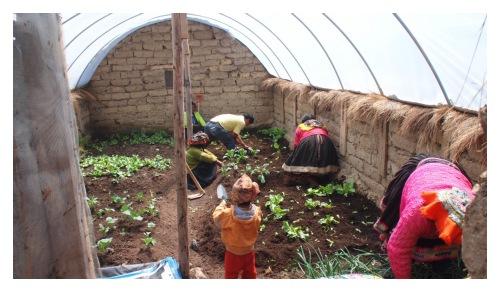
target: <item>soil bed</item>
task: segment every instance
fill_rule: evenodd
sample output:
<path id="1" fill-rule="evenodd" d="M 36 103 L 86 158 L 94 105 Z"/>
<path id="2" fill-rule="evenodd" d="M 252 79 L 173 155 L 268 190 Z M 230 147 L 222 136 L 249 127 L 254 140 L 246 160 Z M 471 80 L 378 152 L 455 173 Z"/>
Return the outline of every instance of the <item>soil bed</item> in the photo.
<path id="1" fill-rule="evenodd" d="M 270 140 L 253 133 L 244 141 L 255 149 L 260 149 L 260 153 L 246 161 L 253 166 L 268 163 L 269 174 L 264 184 L 260 184 L 261 194 L 256 203 L 262 209 L 265 226 L 260 233 L 255 247 L 258 278 L 301 278 L 305 276 L 296 268 L 297 250 L 301 245 L 306 250 L 319 250 L 324 254 L 328 254 L 345 247 L 354 253 L 358 249 L 380 253 L 380 243 L 372 226 L 378 214 L 378 209 L 371 201 L 356 193 L 346 196 L 334 195 L 312 199 L 331 204 L 333 208 L 324 208 L 320 207 L 310 210 L 304 206 L 306 186 L 284 186 L 281 166 L 290 152 L 285 146 L 278 152 L 271 148 Z M 112 237 L 111 249 L 98 255 L 101 266 L 153 262 L 168 256 L 177 257 L 177 222 L 175 178 L 176 167 L 172 167 L 165 171 L 143 168 L 132 176 L 115 182 L 111 177 L 94 178 L 84 177 L 88 196 L 96 196 L 99 202 L 93 213 L 96 240 L 107 237 Z M 221 182 L 229 190 L 239 174 L 235 172 L 224 177 L 220 173 L 217 179 L 206 190 L 207 194 L 201 198 L 188 202 L 189 241 L 193 243 L 190 249 L 190 262 L 193 267 L 201 267 L 208 278 L 224 278 L 224 247 L 221 241 L 219 232 L 213 224 L 211 214 L 219 202 L 216 196 L 216 187 Z M 158 154 L 173 160 L 173 149 L 165 145 L 116 145 L 107 147 L 101 152 L 90 153 L 94 155 L 105 154 L 138 155 L 142 158 L 151 158 Z M 128 195 L 127 201 L 136 210 L 144 208 L 155 198 L 155 205 L 159 212 L 157 216 L 145 214 L 142 221 L 128 220 L 111 200 L 113 193 L 124 197 Z M 290 210 L 282 220 L 274 220 L 270 211 L 265 205 L 269 195 L 284 192 L 284 200 L 281 204 L 282 208 Z M 306 241 L 288 239 L 282 228 L 283 221 L 302 227 L 310 236 Z M 111 229 L 106 236 L 99 232 L 99 224 L 105 225 L 105 219 L 108 215 L 118 219 L 115 229 Z M 146 248 L 143 242 L 145 235 L 147 222 L 152 222 L 156 225 L 150 233 L 157 240 L 154 246 Z M 339 222 L 326 229 L 317 222 L 326 215 L 333 215 Z M 221 144 L 211 144 L 208 149 L 222 159 L 225 149 Z M 100 219 L 95 213 L 99 208 L 114 208 L 116 211 L 107 211 Z M 135 195 L 141 191 L 144 195 L 143 201 L 137 200 Z"/>

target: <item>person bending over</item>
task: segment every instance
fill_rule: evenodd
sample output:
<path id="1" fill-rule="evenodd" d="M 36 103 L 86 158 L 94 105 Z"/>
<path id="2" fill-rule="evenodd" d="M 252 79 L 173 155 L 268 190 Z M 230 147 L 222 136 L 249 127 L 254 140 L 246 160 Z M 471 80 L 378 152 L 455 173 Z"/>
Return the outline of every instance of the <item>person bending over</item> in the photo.
<path id="1" fill-rule="evenodd" d="M 247 150 L 252 149 L 244 143 L 240 135 L 240 131 L 246 126 L 251 125 L 254 121 L 254 117 L 250 114 L 246 113 L 241 115 L 227 114 L 222 114 L 214 117 L 208 122 L 206 124 L 204 128 L 205 133 L 207 133 L 211 140 L 218 140 L 222 142 L 227 149 L 234 149 L 237 143 Z"/>
<path id="2" fill-rule="evenodd" d="M 374 225 L 374 229 L 380 233 L 379 238 L 383 241 L 382 248 L 387 250 L 390 266 L 395 278 L 411 278 L 412 261 L 427 262 L 442 262 L 457 257 L 460 249 L 462 235 L 461 228 L 466 207 L 475 197 L 471 181 L 463 169 L 458 165 L 443 159 L 422 154 L 418 154 L 408 160 L 396 174 L 388 186 L 380 203 L 381 215 Z"/>

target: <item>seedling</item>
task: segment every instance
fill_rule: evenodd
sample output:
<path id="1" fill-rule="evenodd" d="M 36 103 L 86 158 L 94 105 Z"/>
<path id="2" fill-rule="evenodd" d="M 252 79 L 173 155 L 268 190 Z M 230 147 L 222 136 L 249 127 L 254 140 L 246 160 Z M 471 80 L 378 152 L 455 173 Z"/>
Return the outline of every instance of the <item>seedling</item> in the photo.
<path id="1" fill-rule="evenodd" d="M 236 148 L 238 149 L 233 149 L 227 150 L 227 151 L 223 157 L 223 158 L 236 163 L 237 164 L 241 164 L 239 163 L 244 162 L 249 158 L 245 149 L 241 148 Z"/>
<path id="2" fill-rule="evenodd" d="M 310 235 L 303 230 L 302 227 L 293 225 L 288 223 L 288 221 L 284 221 L 282 227 L 282 228 L 285 232 L 288 238 L 293 240 L 294 239 L 298 238 L 304 241 L 308 239 Z"/>
<path id="3" fill-rule="evenodd" d="M 150 231 L 152 231 L 156 225 L 154 222 L 148 222 L 147 225 L 146 229 Z"/>
<path id="4" fill-rule="evenodd" d="M 100 218 L 102 218 L 105 214 L 105 209 L 101 209 L 103 208 L 99 209 L 96 213 L 96 215 Z"/>
<path id="5" fill-rule="evenodd" d="M 253 175 L 257 175 L 257 179 L 258 179 L 260 183 L 264 184 L 266 181 L 266 175 L 267 177 L 270 173 L 270 171 L 268 169 L 269 163 L 266 163 L 261 166 L 256 166 L 253 168 L 249 165 L 247 163 L 245 170 L 246 172 L 252 176 Z"/>
<path id="6" fill-rule="evenodd" d="M 144 200 L 144 193 L 142 192 L 138 192 L 137 194 L 136 192 L 135 198 L 137 202 L 143 202 Z"/>
<path id="7" fill-rule="evenodd" d="M 156 200 L 157 199 L 153 198 L 146 208 L 142 210 L 142 214 L 148 214 L 152 216 L 158 216 L 159 214 L 159 210 L 155 207 Z"/>
<path id="8" fill-rule="evenodd" d="M 308 188 L 306 192 L 306 195 L 309 196 L 317 196 L 322 197 L 327 196 L 333 194 L 334 190 L 334 185 L 332 184 L 328 184 L 323 186 L 319 186 L 316 188 Z"/>
<path id="9" fill-rule="evenodd" d="M 100 223 L 99 226 L 99 232 L 104 236 L 106 236 L 109 231 L 110 231 L 110 227 L 109 226 L 105 226 Z"/>
<path id="10" fill-rule="evenodd" d="M 103 253 L 107 251 L 112 241 L 112 237 L 110 238 L 106 238 L 102 239 L 97 242 L 97 247 L 100 252 Z"/>
<path id="11" fill-rule="evenodd" d="M 355 193 L 354 183 L 352 182 L 344 182 L 344 183 L 340 185 L 339 183 L 337 186 L 336 184 L 334 189 L 337 194 L 342 195 L 346 197 L 351 194 L 354 193 Z"/>
<path id="12" fill-rule="evenodd" d="M 98 199 L 94 196 L 90 196 L 92 197 L 87 197 L 87 202 L 89 207 L 92 212 L 98 204 L 99 204 Z"/>
<path id="13" fill-rule="evenodd" d="M 322 203 L 318 200 L 314 200 L 310 198 L 308 198 L 305 202 L 305 207 L 306 207 L 310 210 L 311 210 L 319 206 Z"/>
<path id="14" fill-rule="evenodd" d="M 125 198 L 115 194 L 116 195 L 112 195 L 111 200 L 112 198 L 112 203 L 116 204 L 117 205 L 122 206 L 125 202 L 126 199 Z"/>
<path id="15" fill-rule="evenodd" d="M 259 130 L 258 133 L 269 137 L 272 141 L 272 147 L 275 151 L 280 149 L 279 141 L 285 136 L 286 132 L 285 130 L 281 128 L 274 127 L 272 128 Z"/>
<path id="16" fill-rule="evenodd" d="M 284 198 L 284 193 L 278 193 L 280 194 L 270 195 L 268 200 L 265 204 L 265 207 L 268 207 L 271 211 L 273 213 L 274 217 L 275 220 L 279 220 L 283 218 L 287 214 L 289 210 L 281 208 L 280 204 L 283 202 Z"/>
<path id="17" fill-rule="evenodd" d="M 338 224 L 340 222 L 334 218 L 334 217 L 330 215 L 326 215 L 326 216 L 318 220 L 318 223 L 326 227 L 328 227 L 334 224 Z"/>
<path id="18" fill-rule="evenodd" d="M 156 240 L 151 236 L 151 232 L 144 232 L 145 237 L 143 239 L 144 244 L 146 248 L 149 248 L 155 245 L 156 244 Z"/>

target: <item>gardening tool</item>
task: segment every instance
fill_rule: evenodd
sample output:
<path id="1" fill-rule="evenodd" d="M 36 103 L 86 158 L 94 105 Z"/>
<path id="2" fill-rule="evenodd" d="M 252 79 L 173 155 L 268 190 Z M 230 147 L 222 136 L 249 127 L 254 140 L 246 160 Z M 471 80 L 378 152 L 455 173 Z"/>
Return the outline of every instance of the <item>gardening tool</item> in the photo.
<path id="1" fill-rule="evenodd" d="M 221 184 L 220 183 L 217 187 L 217 197 L 222 200 L 226 200 L 228 199 L 228 195 L 223 185 Z"/>
<path id="2" fill-rule="evenodd" d="M 194 174 L 192 172 L 188 164 L 186 162 L 186 167 L 189 174 L 191 178 L 195 184 L 199 192 L 200 193 L 196 193 L 188 195 L 187 198 L 191 200 L 196 199 L 202 197 L 205 193 L 204 189 L 202 188 Z"/>

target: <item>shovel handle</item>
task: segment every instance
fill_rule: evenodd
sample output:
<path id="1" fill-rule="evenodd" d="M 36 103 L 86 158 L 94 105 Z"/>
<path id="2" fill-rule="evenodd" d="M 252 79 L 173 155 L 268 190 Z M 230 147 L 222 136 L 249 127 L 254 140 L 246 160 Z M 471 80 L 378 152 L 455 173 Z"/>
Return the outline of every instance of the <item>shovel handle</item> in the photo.
<path id="1" fill-rule="evenodd" d="M 186 161 L 186 167 L 189 174 L 191 178 L 195 184 L 198 190 L 199 191 L 204 194 L 205 194 L 205 192 L 203 188 L 202 188 L 194 174 L 192 172 L 189 166 Z"/>

